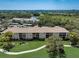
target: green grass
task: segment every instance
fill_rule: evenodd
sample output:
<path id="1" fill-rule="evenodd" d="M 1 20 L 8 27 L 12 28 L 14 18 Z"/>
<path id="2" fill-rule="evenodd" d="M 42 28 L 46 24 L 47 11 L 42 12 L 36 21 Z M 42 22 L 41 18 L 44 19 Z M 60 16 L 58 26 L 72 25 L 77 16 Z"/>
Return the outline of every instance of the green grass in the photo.
<path id="1" fill-rule="evenodd" d="M 43 49 L 35 52 L 27 53 L 28 54 L 24 53 L 26 54 L 14 55 L 8 55 L 0 52 L 0 58 L 43 58 L 48 57 L 48 55 L 45 48 Z M 21 45 L 19 45 L 20 41 L 15 41 L 17 42 L 13 42 L 11 43 L 15 43 L 16 46 L 9 51 L 11 51 L 15 52 L 15 51 L 19 52 L 17 51 L 23 51 L 37 48 L 43 45 L 45 45 L 45 41 L 28 41 Z"/>
<path id="2" fill-rule="evenodd" d="M 29 41 L 25 42 L 25 43 L 21 45 L 17 45 L 9 51 L 17 51 L 15 52 L 20 51 L 24 51 L 34 49 L 40 47 L 46 43 L 43 41 Z"/>
<path id="3" fill-rule="evenodd" d="M 27 53 L 24 54 L 18 55 L 8 55 L 1 53 L 0 54 L 0 58 L 48 58 L 48 55 L 46 49 L 45 48 L 41 50 L 34 52 L 25 54 Z M 69 48 L 65 47 L 66 57 L 69 58 L 79 58 L 79 48 L 75 48 L 73 47 Z"/>
<path id="4" fill-rule="evenodd" d="M 16 52 L 29 50 L 37 48 L 43 46 L 41 45 L 45 45 L 45 41 L 27 41 L 24 43 L 20 45 L 21 42 L 19 41 L 14 42 L 16 41 L 12 42 L 12 43 L 16 46 L 9 50 L 15 52 Z M 1 45 L 0 48 L 2 48 Z M 6 43 L 5 41 L 4 44 Z"/>
<path id="5" fill-rule="evenodd" d="M 75 47 L 67 48 L 66 46 L 65 51 L 68 59 L 69 58 L 79 58 L 79 48 L 73 48 Z"/>
<path id="6" fill-rule="evenodd" d="M 2 53 L 0 53 L 0 58 L 48 58 L 48 55 L 45 48 L 43 49 L 38 51 L 25 54 L 17 55 L 9 55 Z"/>
<path id="7" fill-rule="evenodd" d="M 46 52 L 46 48 L 42 49 L 41 50 L 29 53 L 22 54 L 18 55 L 8 55 L 0 52 L 0 58 L 49 58 L 48 55 L 47 50 Z M 12 50 L 11 48 L 11 51 L 20 51 L 27 50 L 39 47 L 40 46 L 45 44 L 45 42 L 43 41 L 29 41 L 27 45 L 27 41 L 26 43 L 22 45 L 18 45 L 18 42 L 14 42 L 16 43 L 16 48 L 15 46 Z M 71 47 L 65 47 L 64 50 L 65 48 L 66 58 L 79 58 L 79 48 Z M 70 44 L 69 42 L 65 41 L 62 42 L 67 45 Z"/>

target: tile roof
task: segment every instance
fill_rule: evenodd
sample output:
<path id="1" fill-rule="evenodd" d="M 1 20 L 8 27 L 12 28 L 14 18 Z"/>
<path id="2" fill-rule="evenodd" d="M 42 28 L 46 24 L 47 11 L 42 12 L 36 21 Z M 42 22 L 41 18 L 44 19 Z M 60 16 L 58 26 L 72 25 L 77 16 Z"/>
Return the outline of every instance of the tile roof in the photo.
<path id="1" fill-rule="evenodd" d="M 52 27 L 39 27 L 35 26 L 37 27 L 33 27 L 21 28 L 15 27 L 9 28 L 2 32 L 4 33 L 8 31 L 10 31 L 14 33 L 53 33 L 66 32 L 70 32 L 68 31 L 64 28 L 58 26 Z"/>

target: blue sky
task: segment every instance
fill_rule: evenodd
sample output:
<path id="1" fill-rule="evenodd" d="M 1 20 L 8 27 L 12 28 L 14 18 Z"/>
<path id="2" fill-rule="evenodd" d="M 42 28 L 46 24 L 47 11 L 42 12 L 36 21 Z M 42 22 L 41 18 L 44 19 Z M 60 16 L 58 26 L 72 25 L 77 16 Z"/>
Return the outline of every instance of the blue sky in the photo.
<path id="1" fill-rule="evenodd" d="M 0 10 L 55 10 L 64 9 L 68 10 L 73 9 L 77 9 L 78 11 L 79 7 L 79 0 L 0 0 Z"/>

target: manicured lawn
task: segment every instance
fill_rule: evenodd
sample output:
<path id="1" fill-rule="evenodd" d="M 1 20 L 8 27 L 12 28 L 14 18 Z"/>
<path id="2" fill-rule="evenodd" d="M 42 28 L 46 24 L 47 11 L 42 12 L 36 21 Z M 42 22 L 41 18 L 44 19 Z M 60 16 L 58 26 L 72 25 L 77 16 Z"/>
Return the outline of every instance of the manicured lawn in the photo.
<path id="1" fill-rule="evenodd" d="M 11 49 L 9 50 L 11 51 L 16 52 L 23 51 L 30 50 L 43 46 L 41 45 L 45 45 L 45 41 L 28 41 L 24 42 L 21 44 L 20 45 L 21 42 L 17 41 L 15 42 L 11 42 L 16 46 Z M 4 44 L 5 44 L 5 43 L 4 42 Z"/>
<path id="2" fill-rule="evenodd" d="M 79 58 L 79 48 L 73 48 L 75 47 L 67 48 L 66 46 L 65 51 L 68 58 Z"/>
<path id="3" fill-rule="evenodd" d="M 14 51 L 20 52 L 18 51 L 23 51 L 37 48 L 43 46 L 41 45 L 45 45 L 45 41 L 28 41 L 21 45 L 18 44 L 21 42 L 17 41 L 15 42 L 11 42 L 16 45 L 15 47 L 10 50 L 11 51 L 16 52 Z M 39 58 L 37 57 L 42 58 L 48 57 L 48 55 L 45 48 L 44 49 L 34 52 L 28 53 L 17 55 L 8 55 L 0 52 L 0 58 L 26 58 L 24 57 L 29 58 Z"/>
<path id="4" fill-rule="evenodd" d="M 46 48 L 45 48 L 41 49 L 41 50 L 29 53 L 22 54 L 18 55 L 8 55 L 0 52 L 0 58 L 49 58 L 48 55 Z M 30 41 L 26 42 L 24 44 L 20 45 L 17 44 L 21 42 L 16 42 L 15 41 L 16 45 L 13 49 L 10 50 L 13 51 L 22 51 L 36 48 L 41 46 L 45 44 L 45 42 L 43 41 Z M 65 48 L 66 57 L 69 58 L 79 58 L 79 48 L 71 47 L 65 47 L 64 50 Z M 62 42 L 67 45 L 70 44 L 69 42 L 65 41 Z"/>
<path id="5" fill-rule="evenodd" d="M 0 54 L 0 58 L 48 58 L 48 55 L 45 48 L 43 49 L 38 51 L 25 54 L 17 55 L 8 55 L 1 53 Z"/>
<path id="6" fill-rule="evenodd" d="M 34 52 L 25 54 L 17 55 L 8 55 L 1 53 L 0 54 L 0 58 L 48 58 L 48 55 L 45 48 L 44 49 Z M 73 47 L 69 48 L 65 47 L 66 57 L 69 58 L 79 58 L 79 48 L 75 48 Z"/>
<path id="7" fill-rule="evenodd" d="M 9 51 L 16 51 L 16 52 L 20 51 L 24 51 L 33 49 L 43 46 L 41 45 L 45 45 L 45 42 L 43 41 L 29 41 L 25 42 L 25 43 L 21 45 L 17 45 Z"/>

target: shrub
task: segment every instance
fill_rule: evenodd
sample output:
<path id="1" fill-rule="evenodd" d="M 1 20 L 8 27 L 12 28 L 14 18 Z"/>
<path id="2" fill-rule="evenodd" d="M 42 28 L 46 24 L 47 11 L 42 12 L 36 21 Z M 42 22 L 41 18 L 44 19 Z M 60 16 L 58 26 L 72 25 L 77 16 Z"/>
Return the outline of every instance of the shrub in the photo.
<path id="1" fill-rule="evenodd" d="M 10 51 L 10 48 L 11 50 L 14 46 L 14 45 L 10 43 L 7 43 L 3 45 L 3 49 L 9 51 Z"/>

